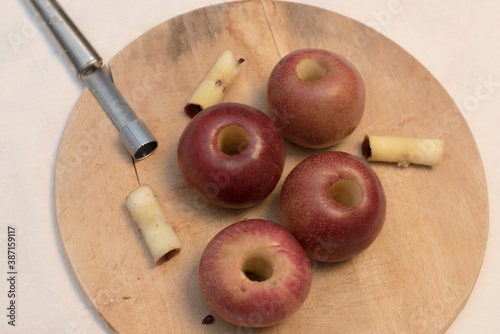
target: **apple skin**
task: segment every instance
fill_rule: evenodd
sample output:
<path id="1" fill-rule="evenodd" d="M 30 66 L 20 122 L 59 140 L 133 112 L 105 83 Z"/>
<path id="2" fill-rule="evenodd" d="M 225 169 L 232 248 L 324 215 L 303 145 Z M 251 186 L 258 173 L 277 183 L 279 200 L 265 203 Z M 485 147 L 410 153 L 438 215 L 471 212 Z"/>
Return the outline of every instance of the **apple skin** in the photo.
<path id="1" fill-rule="evenodd" d="M 326 151 L 309 156 L 294 167 L 285 180 L 280 195 L 280 216 L 282 224 L 297 238 L 309 256 L 313 259 L 324 262 L 337 262 L 347 260 L 360 253 L 371 245 L 379 234 L 384 224 L 386 215 L 386 199 L 383 187 L 378 177 L 371 167 L 361 158 L 344 152 L 334 151 Z M 349 206 L 341 204 L 331 195 L 330 190 L 338 179 L 354 181 L 360 186 L 361 196 L 356 205 Z"/>
<path id="2" fill-rule="evenodd" d="M 286 156 L 286 151 L 284 141 L 279 131 L 267 115 L 255 108 L 247 105 L 236 103 L 221 103 L 210 107 L 195 116 L 185 128 L 179 140 L 177 151 L 177 161 L 182 176 L 189 187 L 200 197 L 217 206 L 228 208 L 246 208 L 254 205 L 266 198 L 275 188 L 282 175 Z M 219 148 L 218 139 L 219 134 L 222 130 L 231 125 L 236 125 L 242 127 L 248 135 L 248 143 L 241 153 L 232 155 L 226 154 Z"/>
<path id="3" fill-rule="evenodd" d="M 308 296 L 312 281 L 312 271 L 310 259 L 296 239 L 287 230 L 277 223 L 261 219 L 245 219 L 230 225 L 221 231 L 207 244 L 200 261 L 198 275 L 199 285 L 203 296 L 208 305 L 215 313 L 228 322 L 239 326 L 250 327 L 265 327 L 274 325 L 283 321 L 298 311 Z M 268 259 L 274 271 L 268 279 L 260 281 L 250 279 L 244 272 L 246 259 L 257 256 Z"/>
<path id="4" fill-rule="evenodd" d="M 354 65 L 341 56 L 327 50 L 319 49 L 301 49 L 290 53 L 281 59 L 274 67 L 268 80 L 267 95 L 267 106 L 270 117 L 280 130 L 285 138 L 300 146 L 308 148 L 323 148 L 331 146 L 340 142 L 354 131 L 360 122 L 364 113 L 365 101 L 365 89 L 362 77 Z M 296 69 L 297 65 L 304 59 L 313 59 L 326 70 L 325 76 L 321 79 L 313 81 L 306 81 L 299 78 Z"/>

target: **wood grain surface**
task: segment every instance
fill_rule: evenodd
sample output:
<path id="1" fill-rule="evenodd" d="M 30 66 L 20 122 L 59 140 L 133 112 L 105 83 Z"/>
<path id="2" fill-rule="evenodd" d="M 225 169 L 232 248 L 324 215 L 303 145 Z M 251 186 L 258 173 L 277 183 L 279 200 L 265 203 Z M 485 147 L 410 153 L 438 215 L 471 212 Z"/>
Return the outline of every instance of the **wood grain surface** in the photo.
<path id="1" fill-rule="evenodd" d="M 169 20 L 152 29 L 123 49 L 109 64 L 114 81 L 132 107 L 159 140 L 159 149 L 150 157 L 134 164 L 119 142 L 117 131 L 87 89 L 78 100 L 65 129 L 57 158 L 55 180 L 55 202 L 57 221 L 63 246 L 76 278 L 89 301 L 114 331 L 121 333 L 431 333 L 444 332 L 464 306 L 472 290 L 481 266 L 488 233 L 488 201 L 483 166 L 474 140 L 460 112 L 442 86 L 416 59 L 382 35 L 360 23 L 332 12 L 304 5 L 278 1 L 240 1 L 203 8 Z M 385 187 L 388 203 L 387 221 L 379 237 L 369 249 L 349 261 L 337 264 L 313 263 L 313 285 L 308 299 L 299 311 L 280 325 L 262 329 L 237 328 L 216 317 L 212 325 L 202 325 L 203 317 L 212 313 L 203 300 L 197 281 L 197 268 L 203 247 L 221 229 L 243 218 L 265 218 L 279 223 L 278 200 L 282 182 L 290 170 L 305 157 L 318 151 L 302 149 L 287 142 L 287 161 L 282 179 L 270 197 L 255 207 L 244 210 L 219 209 L 203 202 L 186 187 L 176 164 L 176 148 L 179 136 L 190 120 L 183 112 L 184 104 L 215 60 L 226 48 L 245 59 L 243 71 L 224 99 L 249 104 L 266 112 L 265 93 L 268 75 L 279 59 L 291 51 L 306 47 L 329 49 L 346 57 L 358 68 L 365 81 L 367 96 L 365 115 L 357 130 L 342 143 L 329 149 L 360 155 L 360 145 L 364 135 L 413 135 L 443 139 L 446 146 L 442 164 L 432 168 L 413 166 L 401 168 L 393 164 L 371 163 Z M 125 197 L 140 184 L 149 184 L 155 191 L 165 212 L 183 244 L 182 251 L 169 261 L 155 267 L 138 229 L 125 208 Z"/>

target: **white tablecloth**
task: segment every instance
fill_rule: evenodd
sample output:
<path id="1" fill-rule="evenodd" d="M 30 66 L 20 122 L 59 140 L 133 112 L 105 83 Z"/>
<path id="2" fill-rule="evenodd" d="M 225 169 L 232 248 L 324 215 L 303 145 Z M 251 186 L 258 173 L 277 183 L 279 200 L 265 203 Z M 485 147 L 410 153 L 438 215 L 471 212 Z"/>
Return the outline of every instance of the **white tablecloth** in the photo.
<path id="1" fill-rule="evenodd" d="M 109 333 L 107 327 L 88 306 L 64 257 L 56 226 L 53 199 L 53 183 L 55 160 L 59 142 L 69 115 L 84 87 L 72 74 L 23 2 L 19 0 L 0 2 L 0 112 L 4 118 L 0 126 L 0 307 L 0 333 Z M 490 232 L 484 263 L 473 292 L 464 309 L 449 329 L 448 333 L 500 333 L 500 270 L 498 258 L 500 254 L 500 214 L 497 204 L 500 199 L 500 156 L 498 152 L 500 117 L 500 1 L 494 0 L 422 0 L 359 0 L 355 2 L 340 0 L 299 0 L 306 3 L 334 11 L 376 28 L 416 57 L 442 84 L 462 111 L 478 144 L 487 176 L 490 202 Z M 185 0 L 181 1 L 143 0 L 139 1 L 61 0 L 61 5 L 106 61 L 110 59 L 132 40 L 161 22 L 198 8 L 223 2 L 215 0 Z M 8 226 L 16 226 L 16 328 L 8 325 L 9 289 L 7 261 L 7 244 Z"/>

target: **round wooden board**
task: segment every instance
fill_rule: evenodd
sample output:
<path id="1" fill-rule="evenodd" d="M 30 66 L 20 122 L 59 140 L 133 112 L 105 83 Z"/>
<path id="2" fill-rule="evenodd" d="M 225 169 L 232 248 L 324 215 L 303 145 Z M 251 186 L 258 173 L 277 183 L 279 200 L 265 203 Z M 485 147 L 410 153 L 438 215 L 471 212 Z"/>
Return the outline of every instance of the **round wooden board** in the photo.
<path id="1" fill-rule="evenodd" d="M 69 119 L 58 153 L 55 178 L 55 198 L 57 221 L 68 260 L 89 301 L 115 331 L 122 333 L 231 333 L 238 332 L 335 333 L 393 332 L 432 333 L 445 331 L 466 303 L 480 270 L 488 233 L 488 203 L 484 172 L 476 144 L 460 112 L 444 89 L 429 72 L 410 55 L 388 39 L 360 23 L 334 13 L 314 7 L 284 2 L 260 1 L 241 1 L 203 8 L 169 20 L 149 31 L 121 51 L 109 64 L 114 81 L 138 115 L 145 121 L 160 143 L 157 153 L 135 165 L 119 143 L 117 132 L 89 91 L 84 91 Z M 231 325 L 216 316 L 213 325 L 201 325 L 202 319 L 211 312 L 202 298 L 197 281 L 197 265 L 205 245 L 221 229 L 243 218 L 265 218 L 279 223 L 278 200 L 282 182 L 290 170 L 305 157 L 319 151 L 305 150 L 287 142 L 287 161 L 282 179 L 270 197 L 255 207 L 245 210 L 223 210 L 204 203 L 185 186 L 176 164 L 176 145 L 181 132 L 190 119 L 183 112 L 184 104 L 215 60 L 226 48 L 246 59 L 243 71 L 224 99 L 249 104 L 266 112 L 265 91 L 268 74 L 279 59 L 291 51 L 305 47 L 316 47 L 332 50 L 351 60 L 360 71 L 365 81 L 367 96 L 365 115 L 358 129 L 342 143 L 329 149 L 360 155 L 360 144 L 365 134 L 417 136 L 439 138 L 445 141 L 445 154 L 442 164 L 432 168 L 413 166 L 401 168 L 393 164 L 371 163 L 381 179 L 388 199 L 388 211 L 386 223 L 379 237 L 371 247 L 351 260 L 338 264 L 313 263 L 314 272 L 312 290 L 303 307 L 288 320 L 274 327 L 248 330 Z M 124 206 L 125 197 L 140 184 L 148 184 L 152 187 L 183 244 L 182 251 L 169 261 L 155 267 L 139 231 Z"/>

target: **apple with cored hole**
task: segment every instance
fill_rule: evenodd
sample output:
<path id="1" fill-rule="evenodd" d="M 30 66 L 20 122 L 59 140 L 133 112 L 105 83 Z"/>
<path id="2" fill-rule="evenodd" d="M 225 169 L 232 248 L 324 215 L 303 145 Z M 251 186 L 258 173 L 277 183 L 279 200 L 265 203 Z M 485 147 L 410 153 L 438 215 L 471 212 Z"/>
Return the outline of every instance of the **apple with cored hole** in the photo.
<path id="1" fill-rule="evenodd" d="M 207 245 L 200 260 L 198 275 L 201 292 L 209 307 L 220 317 L 233 324 L 246 327 L 264 327 L 274 325 L 283 321 L 298 311 L 308 296 L 312 280 L 312 270 L 309 258 L 297 240 L 282 226 L 268 220 L 256 219 L 246 219 L 228 226 L 217 234 Z"/>
<path id="2" fill-rule="evenodd" d="M 229 208 L 246 208 L 254 205 L 266 198 L 275 188 L 282 174 L 284 166 L 286 153 L 284 141 L 279 131 L 267 115 L 255 108 L 244 104 L 227 102 L 214 105 L 197 114 L 186 127 L 181 135 L 177 150 L 177 161 L 182 176 L 189 187 L 198 195 L 214 205 Z"/>
<path id="3" fill-rule="evenodd" d="M 325 151 L 307 157 L 294 167 L 285 180 L 280 195 L 280 215 L 282 223 L 298 240 L 312 259 L 325 262 L 337 262 L 349 259 L 363 251 L 373 243 L 379 234 L 384 224 L 386 215 L 386 199 L 383 187 L 378 177 L 371 167 L 359 157 L 341 151 Z"/>
<path id="4" fill-rule="evenodd" d="M 327 50 L 313 48 L 296 50 L 287 55 L 278 62 L 273 69 L 268 80 L 267 95 L 267 103 L 269 114 L 286 139 L 298 145 L 308 148 L 324 148 L 337 144 L 353 132 L 360 122 L 364 113 L 365 101 L 365 90 L 362 78 L 355 66 L 343 57 Z"/>

